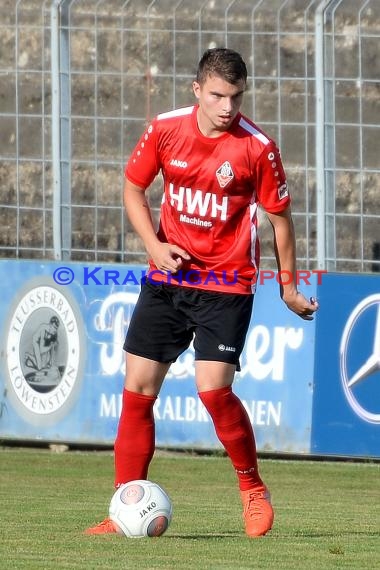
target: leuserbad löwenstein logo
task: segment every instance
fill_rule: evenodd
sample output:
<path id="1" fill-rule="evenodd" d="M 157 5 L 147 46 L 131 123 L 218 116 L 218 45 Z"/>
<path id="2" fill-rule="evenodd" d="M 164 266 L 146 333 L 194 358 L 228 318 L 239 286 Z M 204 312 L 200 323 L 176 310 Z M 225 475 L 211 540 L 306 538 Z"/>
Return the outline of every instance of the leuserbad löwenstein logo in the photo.
<path id="1" fill-rule="evenodd" d="M 33 281 L 18 295 L 11 310 L 6 330 L 6 357 L 8 390 L 7 395 L 20 416 L 29 422 L 40 425 L 51 425 L 64 417 L 76 401 L 83 375 L 85 334 L 81 316 L 75 300 L 71 298 L 67 289 L 60 288 L 41 278 Z"/>

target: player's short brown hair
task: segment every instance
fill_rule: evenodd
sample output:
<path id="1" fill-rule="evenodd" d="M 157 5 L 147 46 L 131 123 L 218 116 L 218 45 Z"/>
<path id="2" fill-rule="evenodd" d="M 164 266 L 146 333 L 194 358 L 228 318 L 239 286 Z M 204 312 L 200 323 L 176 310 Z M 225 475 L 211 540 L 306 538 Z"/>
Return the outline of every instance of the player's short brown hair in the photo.
<path id="1" fill-rule="evenodd" d="M 235 85 L 242 80 L 245 82 L 247 81 L 247 69 L 244 61 L 239 53 L 229 48 L 213 48 L 205 51 L 199 62 L 196 78 L 196 81 L 201 85 L 206 81 L 207 77 L 214 75 L 220 76 L 223 79 L 229 83 Z"/>

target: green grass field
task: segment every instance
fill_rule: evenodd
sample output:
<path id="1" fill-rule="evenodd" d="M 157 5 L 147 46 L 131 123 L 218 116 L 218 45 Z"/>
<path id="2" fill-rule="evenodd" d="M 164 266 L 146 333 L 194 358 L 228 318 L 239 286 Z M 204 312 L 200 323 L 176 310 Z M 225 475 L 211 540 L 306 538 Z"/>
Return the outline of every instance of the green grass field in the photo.
<path id="1" fill-rule="evenodd" d="M 162 484 L 171 496 L 174 504 L 173 524 L 161 538 L 129 539 L 113 535 L 101 536 L 84 536 L 82 530 L 104 518 L 113 489 L 113 457 L 111 452 L 88 452 L 70 451 L 59 454 L 43 449 L 6 448 L 0 449 L 0 518 L 2 525 L 0 545 L 0 567 L 6 569 L 44 570 L 74 569 L 173 569 L 217 570 L 222 569 L 295 569 L 308 570 L 347 569 L 374 570 L 380 567 L 380 464 L 275 460 L 260 460 L 261 472 L 271 490 L 276 516 L 274 528 L 266 537 L 251 540 L 245 536 L 241 516 L 241 507 L 234 474 L 228 460 L 220 456 L 203 456 L 158 452 L 151 465 L 150 478 Z"/>

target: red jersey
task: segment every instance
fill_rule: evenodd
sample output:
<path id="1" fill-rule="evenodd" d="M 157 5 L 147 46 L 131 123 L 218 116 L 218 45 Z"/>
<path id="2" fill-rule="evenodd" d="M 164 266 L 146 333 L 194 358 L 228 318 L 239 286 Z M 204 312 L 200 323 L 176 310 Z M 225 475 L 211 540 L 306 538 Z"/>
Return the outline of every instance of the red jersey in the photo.
<path id="1" fill-rule="evenodd" d="M 148 187 L 161 169 L 164 183 L 164 189 L 158 234 L 160 241 L 177 245 L 187 251 L 191 257 L 178 273 L 166 276 L 155 267 L 153 261 L 149 259 L 149 275 L 151 280 L 229 293 L 249 294 L 254 291 L 259 264 L 259 244 L 257 234 L 257 209 L 259 204 L 268 212 L 275 213 L 283 211 L 290 203 L 286 179 L 277 145 L 251 121 L 240 113 L 236 117 L 230 129 L 216 138 L 205 137 L 198 129 L 197 120 L 198 105 L 159 114 L 150 124 L 136 146 L 125 168 L 125 176 L 134 184 L 144 189 Z"/>

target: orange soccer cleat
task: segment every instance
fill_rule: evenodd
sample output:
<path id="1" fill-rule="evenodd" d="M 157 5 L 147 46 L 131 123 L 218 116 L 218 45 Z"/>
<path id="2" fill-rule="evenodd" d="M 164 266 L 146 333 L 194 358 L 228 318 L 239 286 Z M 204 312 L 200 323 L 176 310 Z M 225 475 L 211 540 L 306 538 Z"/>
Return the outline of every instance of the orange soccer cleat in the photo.
<path id="1" fill-rule="evenodd" d="M 266 487 L 261 487 L 257 489 L 252 489 L 245 491 L 240 491 L 243 505 L 243 516 L 245 523 L 245 529 L 247 536 L 254 537 L 264 536 L 272 528 L 274 517 L 273 509 L 271 503 L 269 491 Z"/>
<path id="2" fill-rule="evenodd" d="M 95 535 L 108 534 L 113 533 L 120 534 L 120 531 L 115 523 L 108 517 L 101 522 L 93 527 L 91 527 L 84 531 L 84 534 L 89 535 Z"/>

